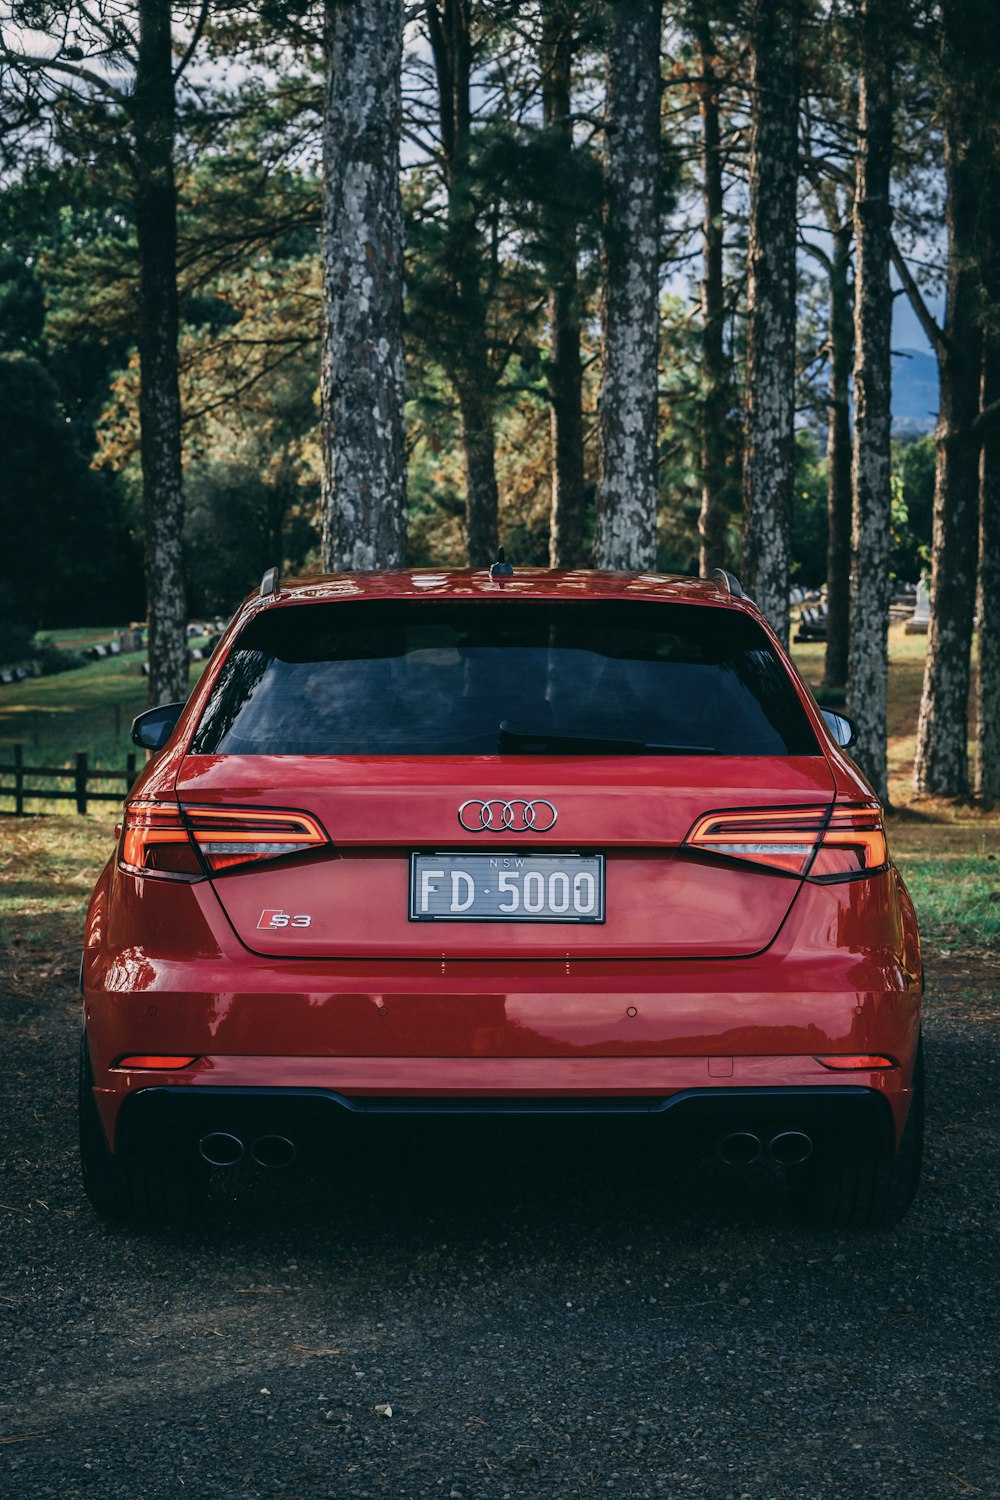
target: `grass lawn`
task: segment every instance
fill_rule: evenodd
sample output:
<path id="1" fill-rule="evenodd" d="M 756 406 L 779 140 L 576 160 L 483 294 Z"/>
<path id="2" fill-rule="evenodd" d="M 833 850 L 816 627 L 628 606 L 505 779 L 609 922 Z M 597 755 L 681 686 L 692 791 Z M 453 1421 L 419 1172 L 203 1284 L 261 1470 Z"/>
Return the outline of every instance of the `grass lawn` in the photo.
<path id="1" fill-rule="evenodd" d="M 26 765 L 46 766 L 71 765 L 78 751 L 87 750 L 91 766 L 123 771 L 127 754 L 135 749 L 130 738 L 131 720 L 147 706 L 147 682 L 141 671 L 144 652 L 98 660 L 69 671 L 0 687 L 0 760 L 8 763 L 11 746 L 21 743 Z M 204 663 L 192 663 L 188 686 L 193 686 L 203 670 Z M 31 802 L 30 811 L 58 810 L 58 803 Z M 10 799 L 1 799 L 0 813 L 13 807 Z M 69 781 L 55 785 L 71 786 Z"/>

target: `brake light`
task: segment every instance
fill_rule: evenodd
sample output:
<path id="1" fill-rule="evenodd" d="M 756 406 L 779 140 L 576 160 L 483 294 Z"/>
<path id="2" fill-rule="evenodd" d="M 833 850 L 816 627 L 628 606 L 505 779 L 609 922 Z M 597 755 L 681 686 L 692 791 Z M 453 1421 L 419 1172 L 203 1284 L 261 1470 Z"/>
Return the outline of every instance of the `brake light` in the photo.
<path id="1" fill-rule="evenodd" d="M 888 857 L 880 807 L 870 804 L 829 808 L 820 806 L 792 809 L 763 809 L 708 814 L 697 822 L 686 840 L 688 846 L 811 879 L 834 881 L 866 874 L 885 866 Z"/>
<path id="2" fill-rule="evenodd" d="M 125 806 L 118 853 L 119 867 L 132 873 L 191 879 L 203 877 L 205 873 L 192 842 L 178 806 L 153 803 L 133 802 Z"/>
<path id="3" fill-rule="evenodd" d="M 854 875 L 862 875 L 885 866 L 889 859 L 880 806 L 834 807 L 809 877 L 815 879 L 836 879 Z"/>
<path id="4" fill-rule="evenodd" d="M 134 802 L 126 807 L 119 849 L 119 866 L 133 873 L 191 879 L 237 866 L 271 859 L 328 844 L 328 837 L 316 819 L 305 813 L 273 809 L 251 809 Z"/>

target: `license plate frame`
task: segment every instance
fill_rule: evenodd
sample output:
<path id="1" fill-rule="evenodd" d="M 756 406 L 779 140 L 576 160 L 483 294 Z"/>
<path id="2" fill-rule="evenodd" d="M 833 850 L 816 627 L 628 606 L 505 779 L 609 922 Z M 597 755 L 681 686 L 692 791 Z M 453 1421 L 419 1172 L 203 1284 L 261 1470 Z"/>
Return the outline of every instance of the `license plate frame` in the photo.
<path id="1" fill-rule="evenodd" d="M 409 857 L 409 922 L 475 922 L 509 926 L 529 924 L 588 926 L 606 923 L 605 854 L 504 849 L 483 851 L 453 850 L 415 851 Z M 565 875 L 570 907 L 575 896 L 574 876 L 590 876 L 594 882 L 594 911 L 525 910 L 523 902 L 523 876 L 541 874 L 545 890 L 544 906 L 551 906 L 549 875 Z M 474 892 L 473 904 L 464 910 L 452 910 L 453 901 L 448 892 L 456 892 L 453 873 L 461 880 L 493 879 L 498 888 L 501 874 L 516 878 L 516 886 L 486 891 L 481 887 Z M 502 910 L 499 899 L 511 897 L 513 887 L 518 891 L 518 904 L 513 910 Z M 430 891 L 422 878 L 426 871 L 435 889 Z M 430 905 L 441 908 L 447 903 L 448 909 L 428 909 Z"/>

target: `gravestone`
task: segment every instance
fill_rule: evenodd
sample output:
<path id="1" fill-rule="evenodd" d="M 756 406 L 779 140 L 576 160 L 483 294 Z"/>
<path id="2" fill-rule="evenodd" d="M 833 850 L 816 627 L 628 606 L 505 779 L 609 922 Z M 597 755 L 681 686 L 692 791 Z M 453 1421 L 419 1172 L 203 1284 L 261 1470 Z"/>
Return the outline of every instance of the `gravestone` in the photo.
<path id="1" fill-rule="evenodd" d="M 904 629 L 905 634 L 926 634 L 928 630 L 930 621 L 930 598 L 928 586 L 922 578 L 917 586 L 916 595 L 916 605 L 912 616 L 905 622 Z"/>

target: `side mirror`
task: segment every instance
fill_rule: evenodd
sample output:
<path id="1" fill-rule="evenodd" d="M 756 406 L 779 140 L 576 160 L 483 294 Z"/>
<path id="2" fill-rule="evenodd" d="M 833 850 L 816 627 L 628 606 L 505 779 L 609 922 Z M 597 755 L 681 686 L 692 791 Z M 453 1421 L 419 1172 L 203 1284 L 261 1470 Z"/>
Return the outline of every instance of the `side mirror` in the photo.
<path id="1" fill-rule="evenodd" d="M 152 751 L 158 751 L 166 744 L 185 706 L 183 701 L 155 706 L 145 711 L 135 718 L 131 727 L 131 739 L 137 746 Z"/>
<path id="2" fill-rule="evenodd" d="M 832 735 L 838 746 L 845 749 L 852 747 L 856 743 L 857 737 L 856 726 L 848 716 L 830 709 L 822 708 L 821 712 Z"/>

